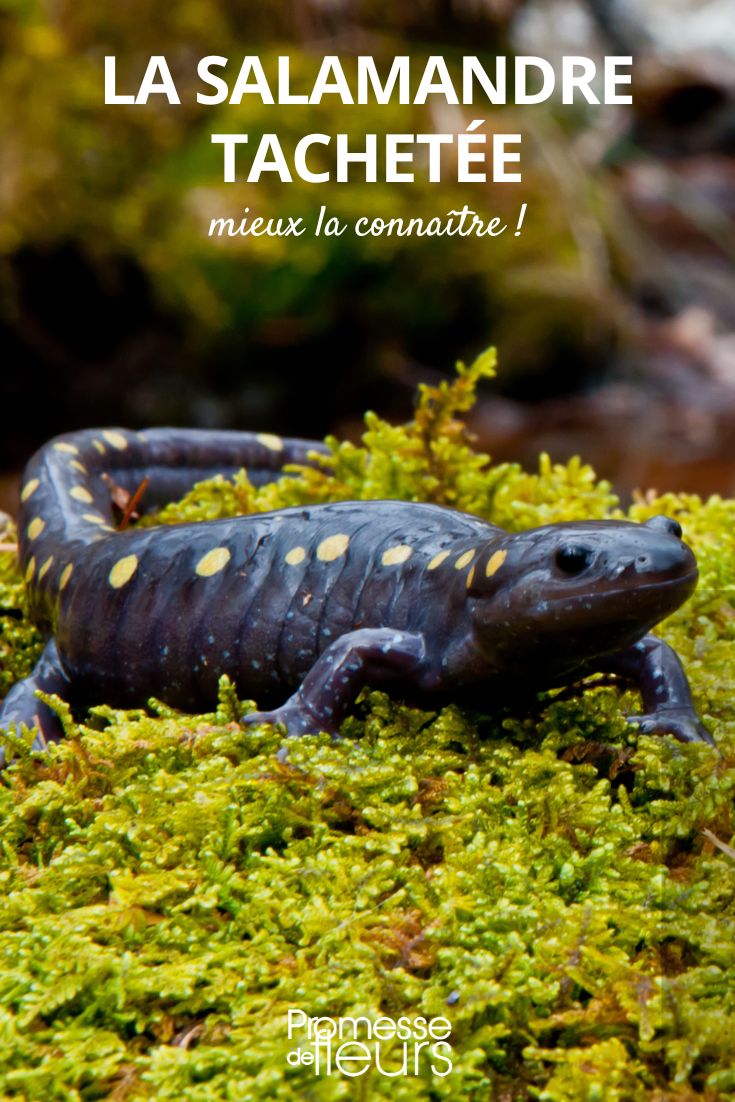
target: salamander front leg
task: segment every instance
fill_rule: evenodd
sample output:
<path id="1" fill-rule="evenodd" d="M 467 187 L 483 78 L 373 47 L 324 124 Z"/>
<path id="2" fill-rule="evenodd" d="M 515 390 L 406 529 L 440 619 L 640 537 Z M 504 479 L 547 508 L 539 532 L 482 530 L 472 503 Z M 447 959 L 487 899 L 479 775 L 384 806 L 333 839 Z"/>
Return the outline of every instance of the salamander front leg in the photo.
<path id="1" fill-rule="evenodd" d="M 399 683 L 403 679 L 411 680 L 425 656 L 425 647 L 422 635 L 387 629 L 361 629 L 342 636 L 323 652 L 307 675 L 299 689 L 280 707 L 270 712 L 255 712 L 244 717 L 242 722 L 248 725 L 260 723 L 285 724 L 289 735 L 293 736 L 324 731 L 335 734 L 358 694 L 367 683 L 376 686 Z"/>
<path id="2" fill-rule="evenodd" d="M 646 714 L 629 718 L 645 734 L 670 734 L 683 742 L 703 742 L 713 746 L 715 742 L 700 720 L 695 711 L 688 682 L 680 661 L 674 650 L 658 637 L 648 634 L 638 642 L 619 654 L 607 660 L 599 669 L 617 674 L 635 683 L 640 690 Z"/>
<path id="3" fill-rule="evenodd" d="M 36 690 L 66 696 L 70 683 L 61 663 L 55 643 L 52 639 L 44 649 L 31 675 L 14 685 L 0 708 L 0 730 L 7 731 L 13 724 L 19 733 L 22 723 L 30 728 L 38 727 L 39 733 L 33 744 L 34 749 L 43 749 L 49 741 L 59 741 L 63 736 L 63 729 L 56 714 L 35 696 Z M 0 769 L 6 764 L 4 750 L 0 746 Z"/>

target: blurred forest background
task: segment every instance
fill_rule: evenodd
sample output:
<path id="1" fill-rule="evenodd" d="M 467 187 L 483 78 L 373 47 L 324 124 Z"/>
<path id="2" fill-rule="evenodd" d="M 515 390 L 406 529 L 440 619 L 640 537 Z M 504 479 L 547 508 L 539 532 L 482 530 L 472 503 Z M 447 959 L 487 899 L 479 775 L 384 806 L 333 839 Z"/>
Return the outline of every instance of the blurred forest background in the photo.
<path id="1" fill-rule="evenodd" d="M 0 464 L 10 505 L 16 472 L 35 447 L 55 432 L 97 423 L 229 426 L 320 436 L 329 431 L 355 435 L 364 408 L 405 417 L 417 380 L 432 379 L 495 342 L 502 372 L 477 409 L 472 428 L 494 456 L 533 462 L 542 448 L 559 460 L 579 451 L 624 492 L 645 485 L 735 494 L 735 23 L 732 0 L 424 0 L 403 6 L 379 0 L 296 0 L 292 4 L 191 0 L 165 5 L 146 0 L 0 0 Z M 227 55 L 235 72 L 244 53 L 291 54 L 293 70 L 313 73 L 315 56 L 371 53 L 379 64 L 398 54 L 478 55 L 490 68 L 494 54 L 630 54 L 634 54 L 634 107 L 495 107 L 485 113 L 488 130 L 523 132 L 523 185 L 222 184 L 222 148 L 210 145 L 211 132 L 278 132 L 285 140 L 313 131 L 462 131 L 479 112 L 474 108 L 375 106 L 264 107 L 249 96 L 242 107 L 195 105 L 196 62 L 207 53 Z M 515 219 L 521 201 L 529 203 L 522 235 L 493 240 L 445 238 L 207 238 L 210 217 L 223 215 L 308 215 L 324 203 L 337 215 L 440 215 L 466 202 L 481 214 Z M 103 56 L 117 55 L 120 90 L 134 89 L 153 53 L 165 53 L 183 97 L 180 107 L 154 96 L 145 108 L 103 105 Z"/>

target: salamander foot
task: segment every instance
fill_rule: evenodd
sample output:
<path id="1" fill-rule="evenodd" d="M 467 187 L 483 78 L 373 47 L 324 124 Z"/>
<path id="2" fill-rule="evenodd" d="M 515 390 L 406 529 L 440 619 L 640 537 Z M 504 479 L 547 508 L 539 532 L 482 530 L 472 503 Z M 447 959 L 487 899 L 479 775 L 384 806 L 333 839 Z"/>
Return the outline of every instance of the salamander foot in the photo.
<path id="1" fill-rule="evenodd" d="M 683 743 L 702 743 L 712 746 L 716 745 L 714 739 L 704 726 L 694 711 L 690 709 L 681 709 L 661 710 L 655 713 L 644 715 L 626 717 L 627 721 L 633 725 L 637 726 L 639 733 L 647 735 L 672 735 L 679 741 Z"/>
<path id="2" fill-rule="evenodd" d="M 241 718 L 241 724 L 245 726 L 252 726 L 266 723 L 275 726 L 284 726 L 289 737 L 298 737 L 309 734 L 315 734 L 325 731 L 335 737 L 338 732 L 338 728 L 332 727 L 323 720 L 319 721 L 304 705 L 295 699 L 299 695 L 297 693 L 283 705 L 271 711 L 257 711 L 246 715 Z"/>
<path id="3" fill-rule="evenodd" d="M 7 731 L 14 727 L 18 734 L 23 725 L 29 728 L 37 728 L 39 732 L 33 744 L 33 750 L 45 750 L 49 743 L 61 740 L 64 736 L 63 728 L 56 714 L 35 696 L 38 690 L 50 693 L 66 695 L 69 685 L 69 681 L 62 667 L 55 644 L 52 639 L 45 647 L 38 662 L 31 675 L 14 685 L 0 708 L 0 731 Z M 0 746 L 0 769 L 4 768 L 6 761 L 4 748 Z"/>
<path id="4" fill-rule="evenodd" d="M 612 672 L 634 683 L 641 693 L 645 715 L 627 717 L 629 722 L 637 726 L 640 734 L 671 735 L 683 743 L 703 743 L 716 747 L 715 741 L 701 722 L 695 711 L 688 682 L 679 658 L 669 645 L 657 637 L 649 634 L 617 655 L 609 656 L 598 668 L 604 672 Z"/>

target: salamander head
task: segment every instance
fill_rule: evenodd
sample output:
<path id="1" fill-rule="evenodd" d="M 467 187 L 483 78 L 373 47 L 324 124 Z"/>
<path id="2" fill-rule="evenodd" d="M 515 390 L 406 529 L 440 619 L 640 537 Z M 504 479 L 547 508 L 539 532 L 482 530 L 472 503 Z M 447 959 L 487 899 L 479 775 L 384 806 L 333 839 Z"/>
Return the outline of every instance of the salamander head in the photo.
<path id="1" fill-rule="evenodd" d="M 549 525 L 508 536 L 489 545 L 477 563 L 469 593 L 470 609 L 480 650 L 491 659 L 502 648 L 505 662 L 542 663 L 552 675 L 574 668 L 597 656 L 615 653 L 634 642 L 683 603 L 692 594 L 698 578 L 695 556 L 682 540 L 678 522 L 659 515 L 642 524 L 618 521 L 598 521 Z"/>

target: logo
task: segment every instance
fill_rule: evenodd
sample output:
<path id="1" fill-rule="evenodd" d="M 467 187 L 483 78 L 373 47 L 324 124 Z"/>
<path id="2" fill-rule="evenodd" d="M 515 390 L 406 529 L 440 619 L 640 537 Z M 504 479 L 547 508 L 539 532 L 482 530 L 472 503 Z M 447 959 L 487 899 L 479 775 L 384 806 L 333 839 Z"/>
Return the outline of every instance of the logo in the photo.
<path id="1" fill-rule="evenodd" d="M 329 1016 L 309 1017 L 303 1010 L 291 1008 L 288 1012 L 288 1039 L 296 1045 L 288 1052 L 287 1061 L 293 1067 L 304 1066 L 312 1068 L 315 1076 L 341 1075 L 355 1079 L 372 1070 L 382 1076 L 391 1078 L 417 1076 L 430 1072 L 441 1079 L 452 1072 L 450 1036 L 452 1024 L 444 1017 L 403 1016 L 396 1019 L 385 1016 L 372 1019 L 365 1016 L 333 1018 Z"/>

